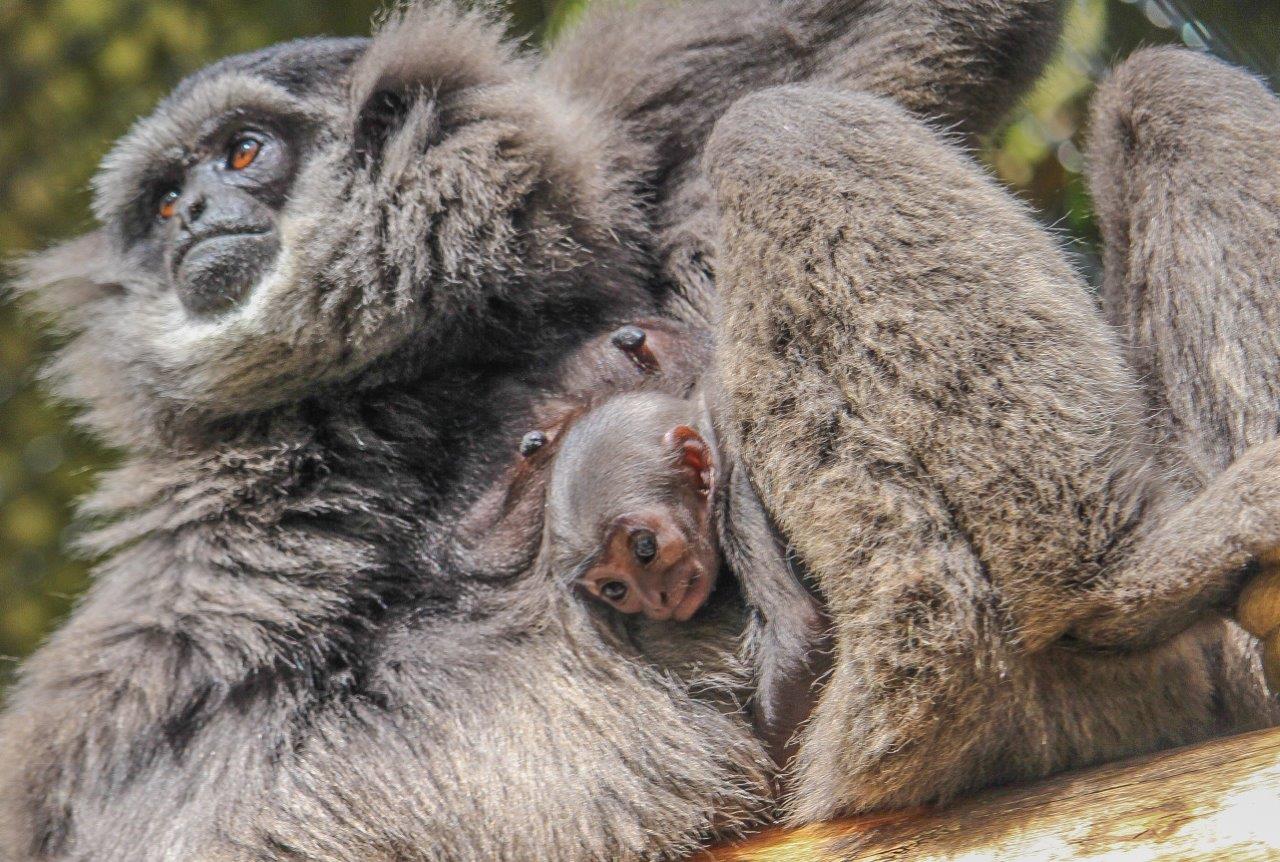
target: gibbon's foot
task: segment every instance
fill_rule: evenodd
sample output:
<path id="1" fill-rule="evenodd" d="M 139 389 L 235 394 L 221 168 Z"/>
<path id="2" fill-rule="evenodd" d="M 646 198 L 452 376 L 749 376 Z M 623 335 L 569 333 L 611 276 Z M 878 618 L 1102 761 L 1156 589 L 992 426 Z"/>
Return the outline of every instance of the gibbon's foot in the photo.
<path id="1" fill-rule="evenodd" d="M 1259 573 L 1244 586 L 1237 604 L 1236 619 L 1243 628 L 1263 642 L 1263 658 L 1264 672 L 1269 689 L 1273 694 L 1280 693 L 1280 549 L 1274 549 L 1258 557 Z"/>

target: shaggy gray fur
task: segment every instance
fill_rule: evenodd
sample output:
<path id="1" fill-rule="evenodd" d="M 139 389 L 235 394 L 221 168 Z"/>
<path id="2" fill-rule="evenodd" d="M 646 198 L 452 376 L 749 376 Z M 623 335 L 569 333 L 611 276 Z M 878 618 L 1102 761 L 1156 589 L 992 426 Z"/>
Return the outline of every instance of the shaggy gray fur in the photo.
<path id="1" fill-rule="evenodd" d="M 84 545 L 105 558 L 72 618 L 23 666 L 0 721 L 0 858 L 7 860 L 581 860 L 667 857 L 770 811 L 763 752 L 731 702 L 740 607 L 728 602 L 702 626 L 636 633 L 626 644 L 607 640 L 576 604 L 524 578 L 529 553 L 491 554 L 456 536 L 455 525 L 503 466 L 559 358 L 615 320 L 659 307 L 697 320 L 710 306 L 714 226 L 696 161 L 712 122 L 736 97 L 766 84 L 812 79 L 877 90 L 975 131 L 987 127 L 1039 68 L 1056 33 L 1061 0 L 789 0 L 598 7 L 549 59 L 518 56 L 485 16 L 419 6 L 395 17 L 371 40 L 309 40 L 223 61 L 192 77 L 112 150 L 96 183 L 99 230 L 31 260 L 18 288 L 71 335 L 50 371 L 60 394 L 82 405 L 84 424 L 127 455 L 83 507 L 99 525 Z M 140 259 L 126 224 L 144 194 L 132 166 L 183 157 L 206 118 L 242 107 L 309 130 L 309 144 L 280 217 L 281 253 L 265 277 L 225 314 L 193 317 Z"/>
<path id="2" fill-rule="evenodd" d="M 1176 52 L 1139 55 L 1122 69 L 1100 97 L 1095 143 L 1112 184 L 1101 191 L 1112 261 L 1128 264 L 1109 281 L 1109 303 L 1135 317 L 1134 338 L 1164 363 L 1149 387 L 1170 401 L 1174 435 L 1196 459 L 1198 486 L 1166 473 L 1147 426 L 1143 392 L 1119 342 L 1056 244 L 1017 202 L 947 140 L 885 99 L 809 86 L 774 89 L 742 99 L 717 123 L 705 160 L 722 217 L 718 350 L 730 436 L 776 522 L 828 598 L 836 645 L 833 672 L 801 740 L 789 812 L 797 820 L 944 799 L 960 791 L 1271 723 L 1276 714 L 1239 632 L 1222 618 L 1253 558 L 1280 543 L 1280 456 L 1273 389 L 1280 379 L 1274 330 L 1275 226 L 1280 215 L 1280 160 L 1264 145 L 1259 166 L 1232 175 L 1239 153 L 1280 120 L 1280 104 L 1247 75 L 1211 61 Z M 1171 324 L 1157 309 L 1190 301 Z M 1184 254 L 1202 263 L 1183 270 Z"/>
<path id="3" fill-rule="evenodd" d="M 657 200 L 653 218 L 662 283 L 671 289 L 665 303 L 672 314 L 704 323 L 713 315 L 717 228 L 710 192 L 696 158 L 718 115 L 737 98 L 761 87 L 803 80 L 891 96 L 923 116 L 933 118 L 971 140 L 994 125 L 1032 81 L 1053 50 L 1066 3 L 1061 0 L 904 0 L 715 0 L 714 11 L 697 2 L 674 8 L 661 0 L 645 0 L 632 6 L 597 4 L 589 24 L 569 36 L 550 57 L 546 69 L 553 80 L 622 121 L 647 148 L 646 168 L 667 191 Z"/>
<path id="4" fill-rule="evenodd" d="M 1146 51 L 1118 70 L 1094 100 L 1089 174 L 1107 252 L 1103 303 L 1108 319 L 1126 335 L 1163 443 L 1170 443 L 1171 468 L 1185 474 L 1192 487 L 1199 488 L 1252 445 L 1275 437 L 1280 422 L 1280 376 L 1265 372 L 1280 354 L 1280 218 L 1276 173 L 1280 163 L 1280 110 L 1262 82 L 1209 58 L 1168 49 Z"/>

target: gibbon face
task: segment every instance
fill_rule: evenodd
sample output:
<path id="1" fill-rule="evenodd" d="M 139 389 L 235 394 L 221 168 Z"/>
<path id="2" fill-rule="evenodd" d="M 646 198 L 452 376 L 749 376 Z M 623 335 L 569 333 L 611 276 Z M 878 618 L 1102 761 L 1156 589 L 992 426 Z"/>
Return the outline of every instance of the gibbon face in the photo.
<path id="1" fill-rule="evenodd" d="M 234 111 L 211 120 L 209 131 L 157 164 L 148 166 L 155 174 L 137 194 L 139 205 L 125 215 L 125 227 L 148 267 L 164 276 L 186 311 L 198 315 L 217 313 L 241 300 L 274 262 L 279 248 L 278 216 L 292 181 L 301 142 L 269 115 L 253 116 Z"/>
<path id="2" fill-rule="evenodd" d="M 568 342 L 616 315 L 653 308 L 647 283 L 647 235 L 620 131 L 538 81 L 532 63 L 502 41 L 501 31 L 484 16 L 416 6 L 394 19 L 372 39 L 306 39 L 219 62 L 190 77 L 111 149 L 94 181 L 94 211 L 102 228 L 28 260 L 16 288 L 75 336 L 50 369 L 61 394 L 86 406 L 85 423 L 115 444 L 133 448 L 234 415 L 283 406 L 322 390 L 326 396 L 389 382 L 431 380 L 449 369 L 523 367 L 560 354 Z"/>

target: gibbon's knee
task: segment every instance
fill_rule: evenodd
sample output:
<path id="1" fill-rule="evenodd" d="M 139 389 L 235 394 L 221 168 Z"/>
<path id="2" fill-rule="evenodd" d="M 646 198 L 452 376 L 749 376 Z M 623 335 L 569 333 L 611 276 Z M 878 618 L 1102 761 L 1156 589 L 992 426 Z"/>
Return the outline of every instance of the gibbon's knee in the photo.
<path id="1" fill-rule="evenodd" d="M 815 86 L 793 85 L 765 89 L 736 101 L 717 122 L 706 147 L 703 165 L 716 187 L 727 183 L 767 181 L 771 177 L 783 180 L 800 175 L 842 170 L 849 163 L 870 165 L 891 160 L 913 162 L 919 145 L 931 150 L 935 145 L 926 126 L 888 98 Z"/>
<path id="2" fill-rule="evenodd" d="M 1214 58 L 1183 49 L 1165 47 L 1140 50 L 1115 69 L 1099 89 L 1091 105 L 1088 180 L 1104 228 L 1126 221 L 1152 186 L 1169 187 L 1171 170 L 1188 170 L 1208 181 L 1227 175 L 1246 176 L 1255 168 L 1257 147 L 1270 148 L 1280 130 L 1280 112 L 1274 96 L 1251 74 Z M 1158 212 L 1143 211 L 1144 218 L 1160 217 Z"/>
<path id="3" fill-rule="evenodd" d="M 1194 160 L 1200 149 L 1217 151 L 1223 139 L 1239 138 L 1251 125 L 1275 123 L 1275 99 L 1264 84 L 1252 74 L 1213 57 L 1180 48 L 1161 47 L 1139 50 L 1116 68 L 1100 86 L 1091 106 L 1095 168 L 1117 170 L 1126 163 L 1124 157 L 1176 161 Z"/>

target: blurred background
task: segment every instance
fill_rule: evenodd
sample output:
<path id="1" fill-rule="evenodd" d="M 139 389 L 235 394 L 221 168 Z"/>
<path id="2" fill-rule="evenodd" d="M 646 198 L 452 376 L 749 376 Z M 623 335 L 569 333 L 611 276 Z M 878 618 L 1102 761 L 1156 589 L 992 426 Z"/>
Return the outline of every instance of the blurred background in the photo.
<path id="1" fill-rule="evenodd" d="M 304 35 L 366 34 L 380 2 L 365 0 L 0 0 L 0 258 L 6 260 L 81 231 L 88 226 L 88 180 L 109 144 L 184 75 L 221 56 Z M 994 171 L 1068 236 L 1083 270 L 1095 275 L 1094 232 L 1089 203 L 1079 176 L 1086 100 L 1099 76 L 1117 59 L 1143 44 L 1180 43 L 1212 52 L 1275 80 L 1280 68 L 1280 0 L 1075 0 L 1061 55 L 1006 128 L 989 140 L 983 155 Z M 68 548 L 73 505 L 114 457 L 71 427 L 71 412 L 50 400 L 37 382 L 37 368 L 52 343 L 0 294 L 0 691 L 16 663 L 64 616 L 85 584 L 90 561 L 77 558 Z M 589 0 L 508 0 L 514 35 L 532 44 L 552 40 Z"/>

